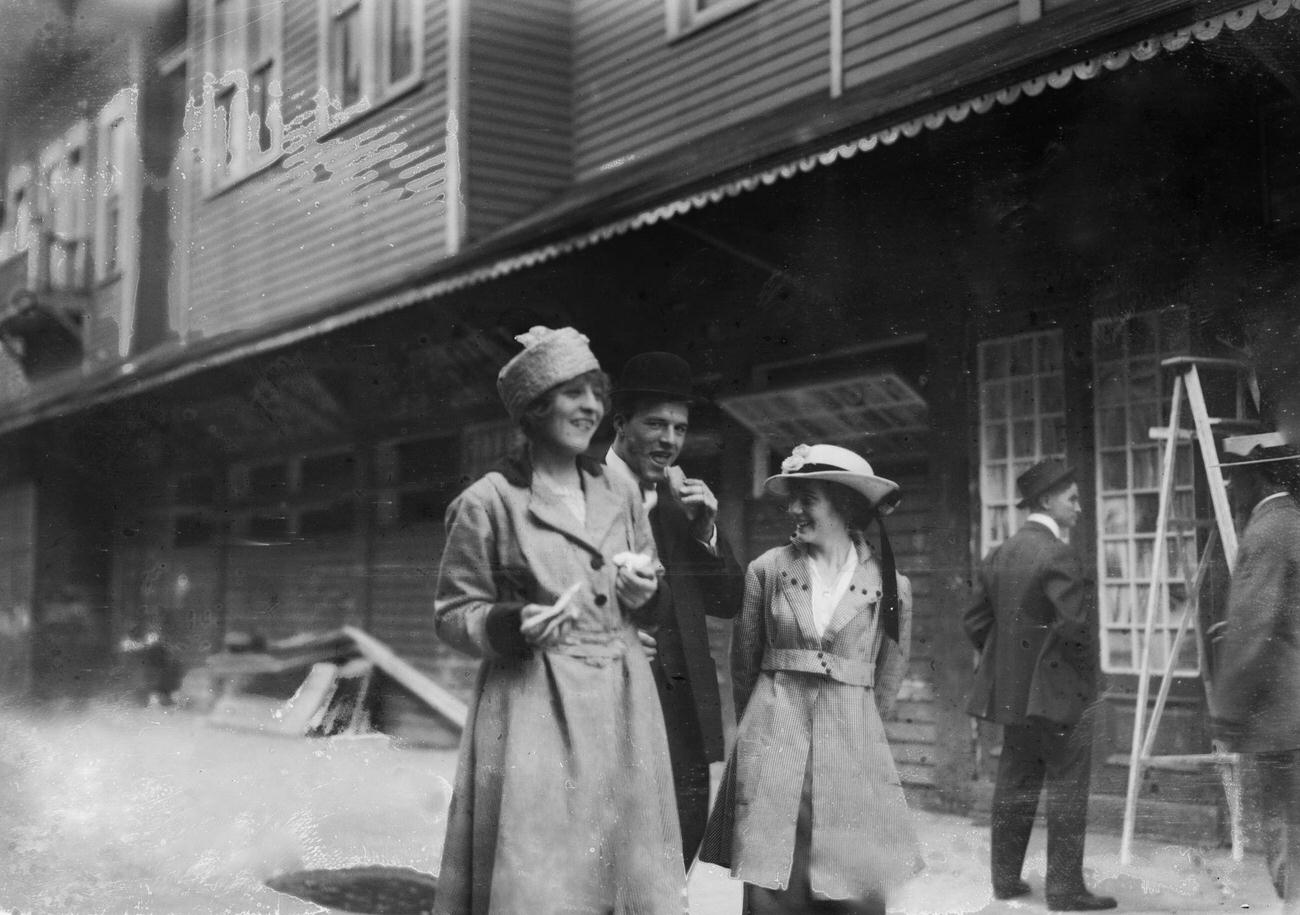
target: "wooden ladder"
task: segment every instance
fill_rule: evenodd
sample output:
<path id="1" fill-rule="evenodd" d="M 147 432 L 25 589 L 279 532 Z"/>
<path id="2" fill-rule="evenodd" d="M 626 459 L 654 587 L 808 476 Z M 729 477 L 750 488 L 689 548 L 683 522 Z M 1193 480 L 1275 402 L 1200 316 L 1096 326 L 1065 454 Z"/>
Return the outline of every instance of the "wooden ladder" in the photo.
<path id="1" fill-rule="evenodd" d="M 1237 360 L 1183 356 L 1164 360 L 1161 366 L 1176 372 L 1167 427 L 1151 429 L 1151 437 L 1164 442 L 1150 588 L 1147 592 L 1145 634 L 1138 674 L 1138 686 L 1121 843 L 1121 863 L 1130 865 L 1140 785 L 1145 769 L 1158 764 L 1215 765 L 1223 782 L 1230 818 L 1232 857 L 1238 861 L 1243 859 L 1241 760 L 1239 754 L 1226 752 L 1216 744 L 1212 753 L 1153 756 L 1155 739 L 1172 682 L 1179 649 L 1190 625 L 1195 631 L 1203 685 L 1208 701 L 1213 688 L 1197 611 L 1200 591 L 1213 551 L 1221 544 L 1230 574 L 1235 564 L 1238 543 L 1213 431 L 1236 421 L 1209 417 L 1198 367 L 1235 370 L 1245 379 L 1257 407 L 1259 399 L 1258 386 L 1248 365 Z M 1188 599 L 1166 658 L 1157 697 L 1149 723 L 1145 719 L 1152 670 L 1157 608 L 1167 586 L 1165 568 L 1178 443 L 1194 438 L 1199 445 L 1216 522 L 1194 571 L 1183 569 Z M 1181 429 L 1182 401 L 1186 398 L 1194 425 L 1191 430 Z M 1177 530 L 1180 564 L 1183 551 L 1185 528 Z"/>

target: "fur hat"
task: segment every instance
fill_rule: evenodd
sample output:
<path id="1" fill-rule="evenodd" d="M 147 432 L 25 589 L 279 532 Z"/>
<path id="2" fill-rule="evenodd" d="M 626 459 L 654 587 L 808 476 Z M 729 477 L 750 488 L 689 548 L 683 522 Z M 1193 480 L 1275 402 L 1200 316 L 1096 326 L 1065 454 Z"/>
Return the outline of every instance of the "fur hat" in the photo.
<path id="1" fill-rule="evenodd" d="M 527 333 L 516 336 L 516 340 L 525 347 L 500 370 L 497 381 L 498 391 L 512 420 L 517 422 L 535 399 L 553 387 L 587 372 L 601 369 L 589 346 L 589 339 L 571 326 L 553 330 L 543 326 L 534 326 Z"/>

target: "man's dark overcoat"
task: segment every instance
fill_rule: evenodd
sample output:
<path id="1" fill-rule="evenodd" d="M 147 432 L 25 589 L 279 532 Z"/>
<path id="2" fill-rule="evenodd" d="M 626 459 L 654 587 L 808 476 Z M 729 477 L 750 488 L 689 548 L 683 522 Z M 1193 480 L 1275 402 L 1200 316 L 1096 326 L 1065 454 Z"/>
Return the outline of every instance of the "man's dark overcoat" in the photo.
<path id="1" fill-rule="evenodd" d="M 1300 506 L 1293 497 L 1285 496 L 1266 501 L 1255 508 L 1242 536 L 1230 588 L 1227 631 L 1221 647 L 1215 689 L 1217 716 L 1230 724 L 1229 737 L 1235 751 L 1253 753 L 1300 750 L 1300 612 Z"/>
<path id="2" fill-rule="evenodd" d="M 988 555 L 978 574 L 974 594 L 963 619 L 967 634 L 981 653 L 967 710 L 973 716 L 1003 724 L 1027 724 L 1034 718 L 1069 725 L 1078 722 L 1085 708 L 1095 699 L 1098 689 L 1098 618 L 1092 578 L 1086 574 L 1075 551 L 1041 524 L 1030 520 L 1014 535 Z"/>
<path id="3" fill-rule="evenodd" d="M 660 561 L 666 568 L 668 587 L 658 620 L 656 669 L 672 758 L 697 758 L 699 754 L 679 745 L 684 741 L 701 740 L 703 752 L 709 762 L 724 759 L 724 735 L 716 668 L 710 652 L 706 615 L 731 620 L 739 611 L 743 597 L 744 575 L 720 532 L 717 541 L 717 556 L 692 536 L 685 507 L 674 499 L 667 485 L 658 486 L 658 504 L 648 513 Z M 698 731 L 684 724 L 688 722 L 698 723 Z"/>

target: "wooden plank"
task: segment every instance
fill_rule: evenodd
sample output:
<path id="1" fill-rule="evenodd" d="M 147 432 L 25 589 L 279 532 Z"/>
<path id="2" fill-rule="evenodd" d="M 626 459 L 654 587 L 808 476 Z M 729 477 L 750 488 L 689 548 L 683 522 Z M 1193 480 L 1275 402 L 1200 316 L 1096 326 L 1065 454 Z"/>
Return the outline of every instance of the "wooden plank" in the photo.
<path id="1" fill-rule="evenodd" d="M 352 626 L 344 626 L 344 630 L 353 638 L 362 654 L 383 671 L 405 687 L 449 721 L 462 728 L 467 720 L 467 706 L 462 701 L 440 686 L 412 665 L 395 654 L 390 648 L 368 634 Z"/>

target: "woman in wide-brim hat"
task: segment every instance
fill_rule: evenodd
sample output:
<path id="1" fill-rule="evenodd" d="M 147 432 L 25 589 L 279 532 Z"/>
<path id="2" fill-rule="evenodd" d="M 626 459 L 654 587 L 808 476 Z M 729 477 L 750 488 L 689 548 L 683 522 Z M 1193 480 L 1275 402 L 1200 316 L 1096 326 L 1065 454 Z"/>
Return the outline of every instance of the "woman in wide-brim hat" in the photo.
<path id="1" fill-rule="evenodd" d="M 880 555 L 864 540 L 864 529 L 898 504 L 898 484 L 875 474 L 868 462 L 847 448 L 801 444 L 765 484 L 766 493 L 785 502 L 794 528 L 790 544 L 767 552 L 749 565 L 743 606 L 733 638 L 732 673 L 740 729 L 706 833 L 701 859 L 730 868 L 732 876 L 744 881 L 745 913 L 884 912 L 888 893 L 921 868 L 916 836 L 881 720 L 892 706 L 907 665 L 911 623 L 911 588 L 907 577 L 898 574 L 882 527 Z"/>
<path id="2" fill-rule="evenodd" d="M 684 875 L 666 735 L 652 671 L 635 630 L 655 618 L 658 584 L 653 535 L 636 485 L 608 473 L 585 453 L 604 413 L 607 382 L 583 336 L 573 329 L 536 328 L 519 338 L 526 348 L 502 369 L 497 383 L 508 411 L 524 432 L 524 448 L 467 488 L 450 506 L 434 611 L 437 634 L 447 644 L 482 659 L 461 745 L 434 911 L 440 915 L 513 915 L 525 913 L 680 915 L 684 908 Z"/>

